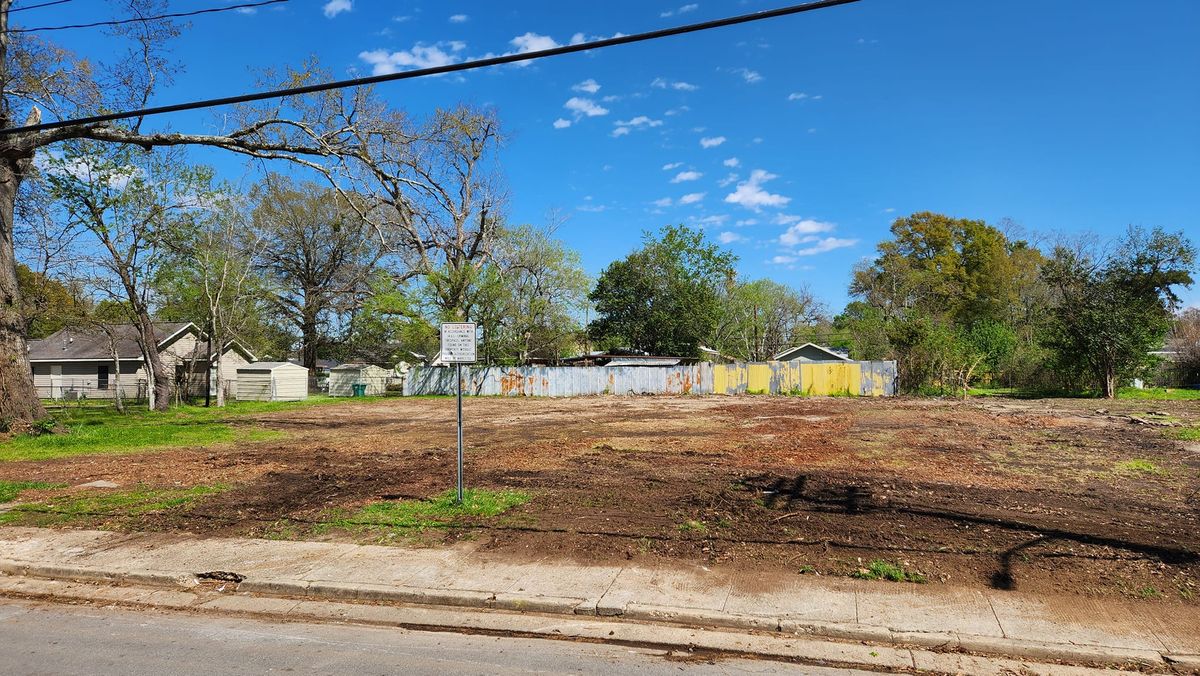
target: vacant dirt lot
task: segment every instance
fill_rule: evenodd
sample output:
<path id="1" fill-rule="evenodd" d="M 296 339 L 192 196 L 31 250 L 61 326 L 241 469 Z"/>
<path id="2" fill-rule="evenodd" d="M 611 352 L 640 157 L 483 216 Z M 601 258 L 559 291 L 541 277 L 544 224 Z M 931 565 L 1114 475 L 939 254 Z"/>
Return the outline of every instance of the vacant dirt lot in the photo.
<path id="1" fill-rule="evenodd" d="M 875 558 L 899 563 L 937 583 L 1140 597 L 1196 604 L 1200 587 L 1200 447 L 1168 437 L 1167 429 L 1145 421 L 1200 423 L 1200 402 L 1048 400 L 811 399 L 776 397 L 601 397 L 574 399 L 472 399 L 465 401 L 468 486 L 524 489 L 532 501 L 503 515 L 421 533 L 330 529 L 323 522 L 379 499 L 426 498 L 454 485 L 453 399 L 397 400 L 296 409 L 243 421 L 288 433 L 288 440 L 230 447 L 0 464 L 0 479 L 55 481 L 74 485 L 99 479 L 152 486 L 225 485 L 229 490 L 200 499 L 191 509 L 87 523 L 135 529 L 175 529 L 226 535 L 435 543 L 457 541 L 526 558 L 567 557 L 597 561 L 665 558 L 748 568 L 785 569 L 811 574 L 850 574 Z"/>

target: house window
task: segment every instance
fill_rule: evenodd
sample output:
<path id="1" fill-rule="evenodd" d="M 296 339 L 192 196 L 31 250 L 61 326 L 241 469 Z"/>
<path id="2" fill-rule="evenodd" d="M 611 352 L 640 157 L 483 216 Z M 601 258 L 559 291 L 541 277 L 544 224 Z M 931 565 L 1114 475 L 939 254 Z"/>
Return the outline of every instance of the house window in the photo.
<path id="1" fill-rule="evenodd" d="M 99 390 L 107 390 L 109 386 L 109 366 L 105 364 L 97 366 L 97 381 Z"/>

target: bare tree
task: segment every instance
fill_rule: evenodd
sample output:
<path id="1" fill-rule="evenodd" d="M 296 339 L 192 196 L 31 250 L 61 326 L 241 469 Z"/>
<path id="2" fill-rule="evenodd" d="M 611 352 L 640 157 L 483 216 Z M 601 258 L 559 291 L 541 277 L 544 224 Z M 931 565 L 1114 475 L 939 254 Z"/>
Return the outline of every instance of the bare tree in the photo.
<path id="1" fill-rule="evenodd" d="M 376 235 L 377 230 L 360 216 L 359 209 L 352 208 L 353 199 L 344 198 L 333 190 L 316 184 L 298 184 L 280 176 L 270 176 L 253 194 L 255 206 L 252 216 L 254 236 L 262 241 L 257 266 L 267 276 L 277 310 L 292 323 L 301 334 L 303 366 L 315 370 L 319 348 L 334 317 L 352 312 L 364 293 L 369 277 L 386 253 L 388 248 Z"/>
<path id="2" fill-rule="evenodd" d="M 225 403 L 223 354 L 226 347 L 245 329 L 258 305 L 255 301 L 260 286 L 255 265 L 267 242 L 260 232 L 251 227 L 239 196 L 223 192 L 218 194 L 208 210 L 195 218 L 183 232 L 174 233 L 168 240 L 176 254 L 177 271 L 199 297 L 207 316 L 206 330 L 214 349 L 208 356 L 208 365 L 216 382 L 216 405 L 221 408 Z"/>
<path id="3" fill-rule="evenodd" d="M 84 139 L 142 147 L 211 146 L 262 159 L 283 159 L 327 173 L 323 160 L 340 156 L 369 157 L 366 145 L 378 132 L 368 127 L 374 117 L 357 123 L 353 110 L 366 109 L 372 93 L 366 87 L 345 92 L 329 92 L 304 98 L 283 99 L 270 110 L 245 109 L 236 128 L 220 134 L 193 134 L 143 131 L 141 118 L 123 126 L 97 123 L 0 136 L 0 417 L 16 420 L 31 420 L 45 415 L 24 358 L 26 350 L 15 269 L 14 234 L 16 207 L 39 151 L 69 140 Z M 165 0 L 122 0 L 127 13 L 143 19 L 120 29 L 118 36 L 126 39 L 131 48 L 109 66 L 100 68 L 32 35 L 8 32 L 11 0 L 0 0 L 0 127 L 39 124 L 45 115 L 63 119 L 144 104 L 159 85 L 170 80 L 175 68 L 163 57 L 163 45 L 179 33 L 170 21 L 151 18 L 166 8 Z"/>
<path id="4" fill-rule="evenodd" d="M 127 146 L 107 146 L 79 140 L 68 145 L 64 152 L 51 160 L 45 174 L 67 220 L 94 237 L 100 253 L 95 258 L 100 289 L 104 289 L 126 309 L 129 321 L 135 325 L 152 384 L 151 406 L 162 411 L 170 406 L 173 374 L 167 372 L 157 346 L 158 340 L 151 312 L 151 283 L 168 254 L 164 242 L 169 233 L 181 231 L 181 224 L 193 224 L 195 212 L 205 203 L 210 181 L 207 172 L 185 167 L 177 153 L 166 154 L 140 153 Z"/>

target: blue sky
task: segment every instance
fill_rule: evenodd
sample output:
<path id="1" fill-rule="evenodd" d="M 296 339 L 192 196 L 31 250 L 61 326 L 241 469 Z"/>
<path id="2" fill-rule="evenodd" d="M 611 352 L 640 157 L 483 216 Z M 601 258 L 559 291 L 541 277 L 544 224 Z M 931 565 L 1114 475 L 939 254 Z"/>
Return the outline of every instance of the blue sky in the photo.
<path id="1" fill-rule="evenodd" d="M 873 251 L 895 217 L 924 209 L 996 222 L 1005 217 L 1048 237 L 1088 232 L 1115 237 L 1130 224 L 1181 230 L 1200 242 L 1200 1 L 1172 0 L 1138 3 L 1092 0 L 979 2 L 955 0 L 864 0 L 859 3 L 737 27 L 468 73 L 382 85 L 381 94 L 415 116 L 461 101 L 496 107 L 510 137 L 501 154 L 510 196 L 510 222 L 542 223 L 554 209 L 570 217 L 558 231 L 593 275 L 638 245 L 642 231 L 677 222 L 699 225 L 741 257 L 740 274 L 808 286 L 835 312 L 844 306 L 851 265 Z M 417 67 L 601 36 L 630 33 L 781 6 L 763 1 L 403 2 L 376 0 L 295 0 L 269 9 L 197 17 L 174 51 L 186 70 L 155 104 L 252 90 L 256 70 L 301 62 L 312 54 L 339 77 Z M 97 0 L 78 1 L 14 15 L 20 26 L 107 19 L 111 8 Z M 82 54 L 101 56 L 112 51 L 111 37 L 93 29 L 49 34 Z M 177 115 L 155 122 L 191 132 L 213 127 L 214 113 Z M 244 173 L 234 159 L 204 156 L 235 180 Z M 172 0 L 173 11 L 210 7 L 226 0 Z M 1187 303 L 1200 306 L 1200 289 L 1183 292 Z"/>

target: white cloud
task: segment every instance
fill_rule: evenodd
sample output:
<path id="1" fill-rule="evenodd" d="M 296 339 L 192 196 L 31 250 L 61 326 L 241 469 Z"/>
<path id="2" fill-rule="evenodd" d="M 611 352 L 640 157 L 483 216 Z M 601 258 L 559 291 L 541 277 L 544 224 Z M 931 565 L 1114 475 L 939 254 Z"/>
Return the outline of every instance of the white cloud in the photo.
<path id="1" fill-rule="evenodd" d="M 751 84 L 756 84 L 764 79 L 762 75 L 756 71 L 744 67 L 742 68 L 735 69 L 731 71 L 741 76 L 746 83 Z"/>
<path id="2" fill-rule="evenodd" d="M 325 17 L 332 18 L 343 12 L 347 12 L 352 10 L 352 0 L 330 0 L 324 4 L 322 9 Z"/>
<path id="3" fill-rule="evenodd" d="M 679 107 L 667 110 L 664 114 L 666 116 L 674 116 L 690 110 L 689 106 L 684 105 Z"/>
<path id="4" fill-rule="evenodd" d="M 777 264 L 789 264 L 793 263 L 799 259 L 795 256 L 785 255 L 776 255 L 769 260 L 770 263 Z"/>
<path id="5" fill-rule="evenodd" d="M 732 157 L 723 161 L 723 166 L 731 168 L 735 168 L 740 165 L 740 161 L 736 157 Z"/>
<path id="6" fill-rule="evenodd" d="M 691 4 L 686 4 L 676 9 L 664 11 L 660 13 L 660 18 L 668 18 L 674 15 L 688 13 L 698 9 L 699 5 L 695 3 L 689 3 Z"/>
<path id="7" fill-rule="evenodd" d="M 523 53 L 554 48 L 560 46 L 555 40 L 548 36 L 540 35 L 532 32 L 528 32 L 510 40 L 510 44 L 517 48 L 517 53 Z"/>
<path id="8" fill-rule="evenodd" d="M 609 110 L 597 104 L 592 99 L 581 97 L 573 97 L 564 103 L 563 107 L 575 113 L 576 119 L 584 116 L 591 117 L 600 116 L 608 114 Z"/>
<path id="9" fill-rule="evenodd" d="M 741 227 L 752 226 L 758 224 L 758 220 L 753 218 L 743 219 L 736 221 L 734 225 L 737 227 Z"/>
<path id="10" fill-rule="evenodd" d="M 738 173 L 729 173 L 726 177 L 718 181 L 718 186 L 723 188 L 728 186 L 736 182 L 739 178 Z"/>
<path id="11" fill-rule="evenodd" d="M 701 227 L 714 227 L 723 225 L 728 220 L 728 216 L 723 214 L 716 214 L 698 218 L 692 219 L 692 223 Z"/>
<path id="12" fill-rule="evenodd" d="M 729 244 L 741 241 L 744 239 L 740 234 L 728 231 L 720 232 L 717 238 L 721 244 Z"/>
<path id="13" fill-rule="evenodd" d="M 454 23 L 463 23 L 468 21 L 469 19 L 468 15 L 464 14 L 455 14 L 448 18 L 449 22 Z"/>
<path id="14" fill-rule="evenodd" d="M 673 183 L 678 183 L 697 180 L 703 176 L 702 172 L 692 171 L 684 171 L 677 174 L 670 182 Z"/>
<path id="15" fill-rule="evenodd" d="M 834 224 L 808 219 L 797 220 L 781 234 L 779 238 L 780 244 L 791 247 L 816 240 L 815 233 L 828 232 L 834 229 Z M 779 223 L 780 219 L 776 217 L 775 222 Z"/>
<path id="16" fill-rule="evenodd" d="M 591 213 L 599 213 L 605 211 L 607 207 L 604 205 L 582 205 L 575 208 L 579 211 Z"/>
<path id="17" fill-rule="evenodd" d="M 571 126 L 571 121 L 563 118 L 557 118 L 553 123 L 553 127 L 556 129 L 561 129 L 566 128 Z"/>
<path id="18" fill-rule="evenodd" d="M 432 45 L 417 44 L 408 50 L 392 52 L 382 49 L 360 52 L 359 58 L 373 66 L 373 75 L 391 74 L 409 68 L 427 68 L 452 64 L 460 60 L 452 53 L 465 50 L 465 43 L 457 41 L 446 43 L 439 43 Z"/>
<path id="19" fill-rule="evenodd" d="M 601 85 L 593 79 L 588 79 L 576 84 L 571 87 L 572 91 L 594 94 L 601 89 Z"/>
<path id="20" fill-rule="evenodd" d="M 706 149 L 719 146 L 727 140 L 725 136 L 718 136 L 716 137 L 705 137 L 700 139 L 700 144 L 702 148 Z"/>
<path id="21" fill-rule="evenodd" d="M 615 122 L 616 127 L 611 134 L 614 138 L 625 135 L 636 129 L 648 128 L 661 126 L 663 124 L 662 120 L 656 120 L 644 115 L 640 115 L 628 120 Z"/>
<path id="22" fill-rule="evenodd" d="M 606 95 L 600 99 L 604 102 L 613 102 L 621 100 L 622 97 L 618 95 Z"/>
<path id="23" fill-rule="evenodd" d="M 802 100 L 810 97 L 809 95 L 803 92 L 793 92 L 788 95 L 787 100 L 789 101 Z"/>
<path id="24" fill-rule="evenodd" d="M 705 197 L 706 193 L 702 192 L 698 193 L 691 193 L 683 195 L 679 198 L 678 203 L 681 205 L 691 204 L 699 202 Z"/>
<path id="25" fill-rule="evenodd" d="M 627 121 L 617 121 L 615 124 L 619 126 L 634 127 L 657 127 L 663 124 L 662 120 L 656 120 L 644 115 L 639 115 Z"/>
<path id="26" fill-rule="evenodd" d="M 762 189 L 762 184 L 773 179 L 778 176 L 757 168 L 751 174 L 750 178 L 746 181 L 739 183 L 735 191 L 725 197 L 725 202 L 739 205 L 758 212 L 763 207 L 781 207 L 790 202 L 792 198 L 770 193 Z"/>
<path id="27" fill-rule="evenodd" d="M 681 162 L 674 162 L 672 163 L 667 163 L 662 166 L 662 170 L 669 171 L 677 168 L 682 166 L 684 164 Z"/>
<path id="28" fill-rule="evenodd" d="M 662 208 L 672 206 L 672 199 L 668 197 L 665 197 L 654 201 L 651 203 L 656 207 Z"/>
<path id="29" fill-rule="evenodd" d="M 672 89 L 680 91 L 694 91 L 699 89 L 699 86 L 694 84 L 683 81 L 669 81 L 661 77 L 657 77 L 651 83 L 651 87 L 662 89 Z"/>
<path id="30" fill-rule="evenodd" d="M 827 237 L 820 239 L 815 239 L 815 243 L 811 246 L 795 250 L 791 252 L 794 256 L 800 257 L 814 255 L 831 251 L 836 249 L 850 247 L 855 245 L 860 241 L 857 239 L 852 239 L 832 237 Z"/>

